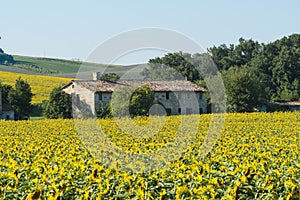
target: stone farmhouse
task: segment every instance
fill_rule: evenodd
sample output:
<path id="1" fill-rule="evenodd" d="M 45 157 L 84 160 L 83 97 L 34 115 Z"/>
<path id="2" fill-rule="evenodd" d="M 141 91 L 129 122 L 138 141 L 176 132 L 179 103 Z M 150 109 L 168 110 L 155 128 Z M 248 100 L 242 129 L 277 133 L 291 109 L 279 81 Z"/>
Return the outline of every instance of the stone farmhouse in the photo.
<path id="1" fill-rule="evenodd" d="M 9 104 L 2 101 L 2 89 L 0 85 L 0 119 L 13 120 L 14 120 L 14 112 L 10 105 Z"/>
<path id="2" fill-rule="evenodd" d="M 104 81 L 103 81 L 94 78 L 93 80 L 74 80 L 62 87 L 63 91 L 71 95 L 72 95 L 74 115 L 77 111 L 84 110 L 94 115 L 95 115 L 97 109 L 102 105 L 111 102 L 113 91 L 118 87 L 124 87 L 131 86 L 138 87 L 147 84 L 154 93 L 156 102 L 162 105 L 168 115 L 184 114 L 207 113 L 207 101 L 203 95 L 206 91 L 205 89 L 185 80 L 165 81 L 155 81 L 133 80 Z"/>

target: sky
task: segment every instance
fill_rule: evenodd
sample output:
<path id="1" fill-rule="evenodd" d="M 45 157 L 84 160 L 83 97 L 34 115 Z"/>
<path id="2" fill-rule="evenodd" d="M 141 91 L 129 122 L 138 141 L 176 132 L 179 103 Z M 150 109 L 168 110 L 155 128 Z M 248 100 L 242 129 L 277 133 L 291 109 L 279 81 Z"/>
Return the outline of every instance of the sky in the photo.
<path id="1" fill-rule="evenodd" d="M 90 0 L 83 1 L 77 0 L 68 0 L 60 1 L 56 0 L 48 1 L 29 0 L 25 1 L 18 0 L 0 0 L 0 16 L 1 20 L 0 27 L 0 48 L 10 54 L 43 57 L 86 60 L 93 51 L 100 45 L 113 37 L 128 31 L 145 28 L 157 28 L 175 31 L 193 40 L 205 51 L 214 45 L 227 44 L 237 44 L 240 37 L 256 40 L 260 42 L 267 43 L 288 35 L 300 32 L 300 0 L 254 0 L 250 1 L 232 0 L 210 0 L 205 1 L 197 0 L 184 1 L 158 0 L 144 1 L 138 0 L 122 1 L 110 0 L 112 1 Z M 164 52 L 157 50 L 149 51 L 128 54 L 114 62 L 118 64 L 146 63 L 149 58 L 162 55 Z"/>

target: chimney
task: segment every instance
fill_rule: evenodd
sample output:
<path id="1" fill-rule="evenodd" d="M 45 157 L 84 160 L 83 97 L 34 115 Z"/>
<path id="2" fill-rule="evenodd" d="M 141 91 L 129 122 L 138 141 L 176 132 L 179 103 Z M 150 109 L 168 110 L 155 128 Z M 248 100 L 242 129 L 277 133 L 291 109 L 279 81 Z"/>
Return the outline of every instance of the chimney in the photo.
<path id="1" fill-rule="evenodd" d="M 95 80 L 100 80 L 101 76 L 101 72 L 93 72 L 92 76 L 92 80 L 97 81 Z"/>

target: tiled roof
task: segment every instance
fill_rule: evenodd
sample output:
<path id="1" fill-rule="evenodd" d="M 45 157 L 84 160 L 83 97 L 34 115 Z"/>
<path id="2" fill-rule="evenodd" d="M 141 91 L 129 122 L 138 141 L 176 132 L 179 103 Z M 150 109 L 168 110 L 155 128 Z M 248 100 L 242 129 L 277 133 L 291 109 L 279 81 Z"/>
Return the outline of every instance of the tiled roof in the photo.
<path id="1" fill-rule="evenodd" d="M 115 81 L 99 81 L 101 80 L 96 81 L 78 80 L 73 81 L 74 82 L 82 87 L 84 87 L 92 91 L 97 92 L 113 92 L 116 87 L 129 86 L 140 86 L 146 84 L 148 84 L 150 88 L 154 91 L 189 91 L 200 92 L 204 92 L 207 91 L 203 88 L 199 86 L 188 81 L 183 80 L 167 81 L 155 81 L 133 80 L 120 80 L 113 82 Z M 64 88 L 69 87 L 70 83 L 69 84 L 63 87 Z"/>

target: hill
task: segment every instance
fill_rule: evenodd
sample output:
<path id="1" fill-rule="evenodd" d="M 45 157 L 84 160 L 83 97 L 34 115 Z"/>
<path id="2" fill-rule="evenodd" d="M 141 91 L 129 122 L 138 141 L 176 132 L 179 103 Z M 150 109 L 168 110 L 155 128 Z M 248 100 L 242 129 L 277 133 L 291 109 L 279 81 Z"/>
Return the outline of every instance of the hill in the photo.
<path id="1" fill-rule="evenodd" d="M 63 78 L 48 76 L 37 75 L 29 74 L 21 74 L 9 72 L 0 71 L 0 77 L 1 83 L 11 85 L 13 86 L 15 84 L 15 80 L 19 77 L 20 77 L 25 80 L 29 83 L 32 89 L 32 91 L 34 95 L 32 103 L 39 103 L 43 101 L 44 100 L 48 100 L 49 98 L 50 93 L 54 87 L 60 86 L 69 82 L 71 79 L 67 78 Z"/>
<path id="2" fill-rule="evenodd" d="M 15 62 L 14 65 L 5 66 L 3 65 L 0 66 L 0 70 L 14 72 L 19 72 L 27 74 L 39 74 L 55 76 L 72 78 L 76 77 L 78 71 L 83 72 L 102 71 L 106 70 L 108 72 L 112 72 L 123 73 L 129 69 L 137 65 L 126 66 L 118 65 L 112 65 L 92 63 L 76 61 L 60 59 L 51 58 L 33 57 L 14 55 L 13 57 Z"/>

